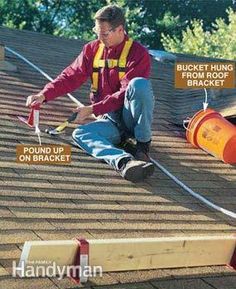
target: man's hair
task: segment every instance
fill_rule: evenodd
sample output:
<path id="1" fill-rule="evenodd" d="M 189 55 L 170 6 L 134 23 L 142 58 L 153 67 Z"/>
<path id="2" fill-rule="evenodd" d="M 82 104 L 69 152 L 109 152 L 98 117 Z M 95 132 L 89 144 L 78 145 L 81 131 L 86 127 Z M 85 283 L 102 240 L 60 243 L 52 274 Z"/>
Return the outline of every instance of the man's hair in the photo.
<path id="1" fill-rule="evenodd" d="M 102 8 L 97 11 L 94 17 L 95 20 L 103 22 L 107 22 L 112 26 L 110 27 L 115 28 L 119 26 L 119 25 L 123 25 L 124 28 L 125 26 L 125 18 L 123 10 L 118 6 L 116 5 L 109 5 Z"/>

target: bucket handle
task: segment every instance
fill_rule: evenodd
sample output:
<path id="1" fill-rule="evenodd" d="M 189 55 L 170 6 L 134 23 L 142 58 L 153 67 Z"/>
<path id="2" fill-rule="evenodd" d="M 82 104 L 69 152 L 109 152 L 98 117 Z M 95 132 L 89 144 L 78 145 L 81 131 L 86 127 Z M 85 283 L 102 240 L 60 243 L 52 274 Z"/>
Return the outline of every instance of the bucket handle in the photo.
<path id="1" fill-rule="evenodd" d="M 191 120 L 190 116 L 189 118 L 188 116 L 187 118 L 183 120 L 183 128 L 184 126 L 185 130 L 190 131 L 190 129 L 188 129 L 188 125 Z"/>

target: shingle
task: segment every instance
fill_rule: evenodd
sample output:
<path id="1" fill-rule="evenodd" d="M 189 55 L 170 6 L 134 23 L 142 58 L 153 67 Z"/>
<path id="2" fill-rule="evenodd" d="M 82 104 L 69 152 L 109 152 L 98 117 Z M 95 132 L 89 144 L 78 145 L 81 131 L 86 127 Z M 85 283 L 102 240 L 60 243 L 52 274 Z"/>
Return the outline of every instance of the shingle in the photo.
<path id="1" fill-rule="evenodd" d="M 143 283 L 127 284 L 121 284 L 109 286 L 104 286 L 100 287 L 100 286 L 94 288 L 99 289 L 105 288 L 114 289 L 153 289 L 156 287 L 153 287 L 150 283 L 146 282 L 148 283 L 141 282 Z"/>
<path id="2" fill-rule="evenodd" d="M 15 259 L 20 257 L 21 252 L 17 245 L 13 244 L 8 245 L 2 244 L 0 246 L 0 259 L 6 259 L 13 258 Z"/>
<path id="3" fill-rule="evenodd" d="M 202 267 L 196 267 L 182 268 L 164 269 L 162 270 L 167 276 L 177 278 L 175 279 L 195 278 L 203 278 L 207 276 L 218 276 L 222 277 L 225 273 L 225 275 L 230 274 L 234 274 L 233 270 L 226 266 L 204 266 Z"/>
<path id="4" fill-rule="evenodd" d="M 13 217 L 14 216 L 12 212 L 7 208 L 1 207 L 0 210 L 0 217 Z"/>
<path id="5" fill-rule="evenodd" d="M 55 231 L 49 230 L 39 230 L 35 231 L 39 237 L 43 240 L 70 240 L 78 237 L 82 237 L 88 239 L 94 239 L 93 235 L 92 235 L 86 230 L 81 230 L 77 229 L 75 230 L 53 230 Z"/>
<path id="6" fill-rule="evenodd" d="M 33 278 L 24 279 L 16 278 L 10 278 L 12 279 L 6 278 L 8 279 L 0 279 L 0 288 L 5 288 L 18 289 L 22 288 L 27 289 L 35 288 L 40 289 L 46 289 L 44 288 L 51 289 L 56 289 L 58 288 L 51 280 L 47 278 L 48 279 L 37 278 L 39 279 Z"/>
<path id="7" fill-rule="evenodd" d="M 85 230 L 94 229 L 101 229 L 104 227 L 102 223 L 97 220 L 93 220 L 91 223 L 91 220 L 78 220 L 74 221 L 70 220 L 54 220 L 56 221 L 50 220 L 50 222 L 55 228 L 63 230 L 66 229 L 70 230 L 71 229 Z"/>
<path id="8" fill-rule="evenodd" d="M 197 204 L 189 204 L 184 206 L 176 204 L 167 204 L 156 204 L 154 203 L 149 205 L 135 204 L 136 203 L 131 204 L 127 204 L 121 203 L 122 207 L 123 207 L 128 210 L 133 211 L 137 210 L 142 211 L 162 212 L 164 211 L 173 212 L 200 212 L 205 210 L 200 206 Z"/>
<path id="9" fill-rule="evenodd" d="M 186 235 L 180 230 L 173 230 L 167 231 L 169 230 L 160 231 L 162 230 L 145 231 L 145 234 L 144 231 L 132 230 L 116 230 L 112 229 L 114 230 L 90 230 L 88 231 L 91 236 L 96 239 L 105 239 L 134 238 L 140 238 L 140 237 L 144 238 L 155 237 L 182 236 Z"/>
<path id="10" fill-rule="evenodd" d="M 1 230 L 0 233 L 0 244 L 13 244 L 22 243 L 26 241 L 38 240 L 40 239 L 33 231 L 29 230 Z"/>
<path id="11" fill-rule="evenodd" d="M 8 276 L 9 274 L 5 268 L 4 268 L 0 265 L 0 279 L 1 277 L 4 276 Z M 0 280 L 0 284 L 1 282 L 1 278 Z"/>
<path id="12" fill-rule="evenodd" d="M 215 277 L 211 278 L 212 277 L 205 277 L 203 280 L 208 284 L 216 289 L 235 289 L 236 287 L 236 276 L 234 273 L 234 276 Z"/>
<path id="13" fill-rule="evenodd" d="M 157 279 L 161 279 L 160 280 L 166 277 L 170 277 L 169 271 L 166 275 L 166 273 L 165 270 L 164 270 L 158 269 L 160 270 L 148 270 L 124 272 L 114 272 L 109 274 L 114 278 L 120 283 L 124 284 L 124 286 L 128 283 L 141 282 L 145 282 L 145 283 L 151 280 Z"/>
<path id="14" fill-rule="evenodd" d="M 160 281 L 150 282 L 158 289 L 170 289 L 174 288 L 179 289 L 190 289 L 188 288 L 195 289 L 212 289 L 212 286 L 211 286 L 207 284 L 203 281 L 199 279 L 185 279 L 187 280 L 182 280 L 164 281 Z"/>
<path id="15" fill-rule="evenodd" d="M 64 215 L 60 210 L 53 208 L 47 209 L 49 208 L 33 208 L 15 207 L 9 207 L 9 208 L 17 217 L 26 218 L 48 218 L 59 218 L 64 216 Z"/>
<path id="16" fill-rule="evenodd" d="M 54 229 L 55 227 L 51 224 L 45 220 L 40 219 L 40 220 L 25 219 L 15 218 L 9 218 L 5 219 L 1 219 L 0 222 L 0 228 L 1 230 L 6 229 L 6 230 L 21 229 L 25 230 L 25 229 L 29 230 L 40 229 Z"/>
<path id="17" fill-rule="evenodd" d="M 56 278 L 50 278 L 50 280 L 58 287 L 56 288 L 63 289 L 76 289 L 80 288 L 87 289 L 92 289 L 94 284 L 91 284 L 88 280 L 88 282 L 82 285 L 77 284 L 69 278 L 66 278 L 66 277 L 60 280 L 59 280 Z M 112 281 L 110 280 L 109 280 L 110 282 Z"/>

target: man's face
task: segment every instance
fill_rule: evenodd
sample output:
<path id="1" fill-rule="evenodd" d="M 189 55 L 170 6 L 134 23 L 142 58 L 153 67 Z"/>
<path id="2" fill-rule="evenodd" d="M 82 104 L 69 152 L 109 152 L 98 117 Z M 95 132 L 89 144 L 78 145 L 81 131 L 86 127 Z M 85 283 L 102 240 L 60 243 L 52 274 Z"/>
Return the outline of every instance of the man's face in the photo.
<path id="1" fill-rule="evenodd" d="M 117 45 L 123 41 L 124 33 L 123 26 L 121 25 L 115 28 L 112 28 L 108 22 L 104 22 L 98 21 L 96 19 L 95 24 L 94 31 L 97 35 L 99 40 L 103 42 L 107 48 L 115 45 Z"/>

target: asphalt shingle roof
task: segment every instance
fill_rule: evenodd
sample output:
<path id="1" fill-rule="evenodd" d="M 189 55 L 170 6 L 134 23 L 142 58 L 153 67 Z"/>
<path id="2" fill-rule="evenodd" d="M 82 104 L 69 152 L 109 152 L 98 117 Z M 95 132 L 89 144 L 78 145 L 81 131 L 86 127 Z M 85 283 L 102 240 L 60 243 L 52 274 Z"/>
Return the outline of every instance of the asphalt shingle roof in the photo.
<path id="1" fill-rule="evenodd" d="M 189 195 L 159 170 L 157 168 L 153 177 L 142 183 L 134 184 L 123 179 L 107 165 L 92 158 L 77 148 L 72 147 L 72 162 L 69 166 L 55 165 L 36 165 L 16 164 L 15 157 L 17 144 L 37 144 L 37 139 L 32 130 L 17 121 L 16 116 L 21 115 L 27 116 L 29 111 L 25 106 L 26 96 L 39 91 L 48 81 L 14 55 L 6 52 L 6 60 L 17 66 L 17 72 L 0 71 L 0 105 L 1 109 L 0 120 L 0 241 L 0 288 L 76 288 L 68 279 L 60 280 L 54 279 L 15 279 L 11 277 L 12 261 L 19 258 L 23 243 L 28 240 L 70 239 L 80 235 L 89 239 L 142 237 L 175 236 L 234 233 L 236 221 L 210 209 Z M 166 100 L 173 89 L 170 84 L 165 86 L 159 77 L 169 77 L 167 64 L 153 62 L 152 81 L 156 98 L 156 104 L 153 127 L 153 136 L 152 157 L 160 162 L 172 173 L 194 190 L 216 203 L 232 211 L 236 211 L 236 167 L 225 164 L 202 151 L 192 148 L 183 137 L 183 129 L 170 122 L 170 103 Z M 85 286 L 89 288 L 154 288 L 158 289 L 177 288 L 231 288 L 236 288 L 236 272 L 222 266 L 211 267 L 142 271 L 136 272 L 106 273 L 103 278 L 94 278 Z M 20 53 L 49 74 L 54 77 L 80 53 L 84 42 L 79 40 L 69 40 L 27 31 L 21 31 L 0 27 L 0 41 Z M 67 97 L 61 98 L 46 104 L 41 113 L 41 125 L 42 131 L 49 125 L 56 125 L 68 118 L 73 105 Z M 61 139 L 53 138 L 43 132 L 42 139 L 43 144 L 62 143 L 70 138 L 71 127 Z M 73 94 L 83 103 L 88 103 L 89 84 L 87 84 Z M 161 74 L 164 68 L 167 74 Z"/>

